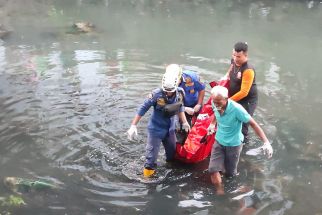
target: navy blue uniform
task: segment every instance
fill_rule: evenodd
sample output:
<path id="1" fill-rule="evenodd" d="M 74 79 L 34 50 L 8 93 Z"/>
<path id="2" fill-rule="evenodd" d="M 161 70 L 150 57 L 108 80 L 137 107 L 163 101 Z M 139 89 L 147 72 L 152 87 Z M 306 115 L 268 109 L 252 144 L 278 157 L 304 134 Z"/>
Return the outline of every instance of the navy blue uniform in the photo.
<path id="1" fill-rule="evenodd" d="M 153 112 L 148 124 L 148 136 L 146 148 L 146 158 L 145 167 L 153 168 L 156 166 L 156 162 L 161 143 L 162 142 L 165 148 L 166 156 L 166 160 L 172 160 L 174 156 L 175 152 L 176 145 L 175 128 L 175 115 L 170 116 L 165 113 L 165 109 L 166 105 L 171 104 L 178 102 L 182 102 L 182 98 L 183 90 L 179 87 L 172 98 L 167 98 L 165 93 L 160 89 L 155 89 L 149 98 L 145 100 L 138 110 L 137 115 L 143 116 L 153 105 Z M 184 110 L 183 105 L 180 106 L 176 113 L 183 112 Z"/>

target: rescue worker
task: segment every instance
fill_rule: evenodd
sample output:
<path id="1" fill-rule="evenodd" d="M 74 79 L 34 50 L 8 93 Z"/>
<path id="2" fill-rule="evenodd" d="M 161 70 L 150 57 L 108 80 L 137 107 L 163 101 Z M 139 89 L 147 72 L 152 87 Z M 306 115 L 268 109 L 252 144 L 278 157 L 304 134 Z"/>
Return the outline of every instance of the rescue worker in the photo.
<path id="1" fill-rule="evenodd" d="M 232 55 L 232 59 L 230 67 L 227 73 L 222 79 L 229 79 L 230 81 L 229 91 L 230 99 L 242 105 L 249 114 L 253 116 L 255 110 L 257 105 L 258 99 L 257 87 L 255 77 L 255 70 L 253 66 L 248 63 L 248 44 L 245 42 L 237 42 L 234 46 Z M 244 136 L 244 143 L 248 143 L 248 123 L 244 123 L 242 127 L 242 132 Z"/>
<path id="2" fill-rule="evenodd" d="M 188 132 L 191 130 L 185 116 L 183 102 L 184 93 L 183 89 L 178 87 L 182 72 L 181 68 L 175 64 L 170 64 L 167 68 L 162 80 L 162 87 L 154 90 L 139 108 L 136 115 L 132 121 L 130 129 L 127 131 L 128 137 L 131 141 L 134 135 L 137 135 L 137 125 L 143 115 L 153 106 L 154 109 L 148 124 L 148 131 L 146 149 L 146 159 L 144 167 L 143 174 L 146 177 L 151 177 L 155 172 L 157 158 L 161 143 L 162 141 L 166 154 L 166 160 L 170 161 L 174 158 L 176 146 L 175 123 L 175 115 L 177 115 L 182 123 L 184 129 Z"/>
<path id="3" fill-rule="evenodd" d="M 216 143 L 212 146 L 212 150 L 208 170 L 211 175 L 211 181 L 215 186 L 217 195 L 221 195 L 224 194 L 224 189 L 222 184 L 221 173 L 222 173 L 229 177 L 235 176 L 237 173 L 237 167 L 242 149 L 243 135 L 241 131 L 242 127 L 242 123 L 249 123 L 257 135 L 264 143 L 261 149 L 268 158 L 272 157 L 273 151 L 272 146 L 261 128 L 253 118 L 246 111 L 241 105 L 230 99 L 228 99 L 228 89 L 222 86 L 216 86 L 211 90 L 212 102 L 212 106 L 215 116 L 208 128 L 208 135 L 213 134 L 217 123 L 217 129 L 215 137 Z"/>
<path id="4" fill-rule="evenodd" d="M 201 109 L 203 102 L 203 101 L 205 94 L 205 84 L 201 82 L 200 83 L 200 78 L 196 72 L 191 70 L 183 70 L 183 74 L 180 80 L 179 88 L 180 87 L 184 90 L 185 94 L 184 99 L 184 104 L 186 115 L 187 121 L 189 122 L 190 126 L 192 126 L 191 122 L 192 118 L 195 114 L 198 114 Z"/>

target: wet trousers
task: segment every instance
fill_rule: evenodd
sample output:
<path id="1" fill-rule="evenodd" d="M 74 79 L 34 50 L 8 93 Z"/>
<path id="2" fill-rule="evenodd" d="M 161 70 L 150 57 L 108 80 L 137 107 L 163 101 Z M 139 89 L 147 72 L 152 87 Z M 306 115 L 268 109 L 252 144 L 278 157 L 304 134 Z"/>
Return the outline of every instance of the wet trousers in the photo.
<path id="1" fill-rule="evenodd" d="M 240 102 L 240 103 L 251 116 L 253 116 L 255 110 L 257 105 L 257 98 L 255 99 L 253 99 L 249 101 L 244 101 Z M 244 136 L 244 142 L 246 143 L 248 140 L 248 131 L 249 123 L 243 123 L 242 128 L 242 132 Z"/>
<path id="2" fill-rule="evenodd" d="M 146 161 L 144 166 L 147 167 L 154 169 L 155 168 L 157 164 L 156 163 L 161 143 L 163 144 L 165 150 L 166 160 L 166 161 L 170 161 L 174 158 L 176 146 L 176 138 L 175 131 L 171 131 L 167 133 L 163 139 L 160 138 L 155 136 L 149 132 L 148 133 L 146 148 Z"/>

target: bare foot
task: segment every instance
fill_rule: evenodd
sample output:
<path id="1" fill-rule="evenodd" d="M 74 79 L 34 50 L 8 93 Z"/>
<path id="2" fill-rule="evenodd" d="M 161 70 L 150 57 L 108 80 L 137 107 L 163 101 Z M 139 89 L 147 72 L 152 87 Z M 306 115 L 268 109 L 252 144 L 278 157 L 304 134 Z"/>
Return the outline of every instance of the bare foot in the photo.
<path id="1" fill-rule="evenodd" d="M 217 195 L 224 195 L 225 194 L 223 186 L 219 186 L 221 187 L 217 187 L 216 192 Z"/>

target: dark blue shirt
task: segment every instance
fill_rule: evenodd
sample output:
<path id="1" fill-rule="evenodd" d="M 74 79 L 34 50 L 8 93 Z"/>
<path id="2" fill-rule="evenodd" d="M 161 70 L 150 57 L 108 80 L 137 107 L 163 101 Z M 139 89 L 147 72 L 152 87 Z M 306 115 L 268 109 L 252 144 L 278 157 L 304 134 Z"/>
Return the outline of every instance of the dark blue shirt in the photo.
<path id="1" fill-rule="evenodd" d="M 137 112 L 138 115 L 143 116 L 150 108 L 152 105 L 154 108 L 151 117 L 148 124 L 148 129 L 150 133 L 154 136 L 156 136 L 162 139 L 167 135 L 169 131 L 174 131 L 175 129 L 175 121 L 174 116 L 170 117 L 168 117 L 164 114 L 163 110 L 166 104 L 172 104 L 178 101 L 179 99 L 179 91 L 183 92 L 182 88 L 178 88 L 175 95 L 174 96 L 170 98 L 166 98 L 166 97 L 162 89 L 158 88 L 158 89 L 153 90 L 151 96 L 149 96 L 139 108 Z M 183 112 L 185 108 L 181 105 L 179 112 Z"/>
<path id="2" fill-rule="evenodd" d="M 198 102 L 198 98 L 199 92 L 205 89 L 205 84 L 201 82 L 199 77 L 196 73 L 195 71 L 188 70 L 184 70 L 182 76 L 182 80 L 179 86 L 183 89 L 185 93 L 184 102 L 184 106 L 189 107 L 194 107 Z"/>

